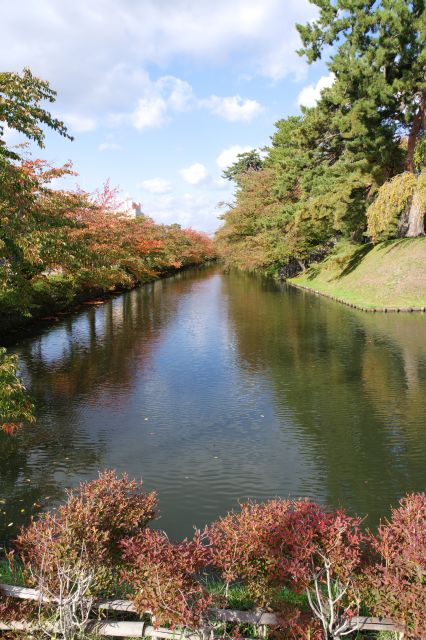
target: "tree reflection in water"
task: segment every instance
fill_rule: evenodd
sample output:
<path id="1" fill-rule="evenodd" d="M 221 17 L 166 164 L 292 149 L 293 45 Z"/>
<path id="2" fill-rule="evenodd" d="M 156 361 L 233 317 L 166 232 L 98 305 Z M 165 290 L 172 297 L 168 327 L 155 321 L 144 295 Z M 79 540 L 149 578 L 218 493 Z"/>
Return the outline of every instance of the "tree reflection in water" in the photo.
<path id="1" fill-rule="evenodd" d="M 358 514 L 370 513 L 370 524 L 374 524 L 403 493 L 426 489 L 426 317 L 418 315 L 393 315 L 365 314 L 269 280 L 242 274 L 222 274 L 216 269 L 190 271 L 125 294 L 96 307 L 90 307 L 20 342 L 13 350 L 19 354 L 23 375 L 35 398 L 38 410 L 38 422 L 12 438 L 0 435 L 0 541 L 14 536 L 17 526 L 42 509 L 53 507 L 63 496 L 64 488 L 96 476 L 98 469 L 110 467 L 145 480 L 146 489 L 158 489 L 162 518 L 159 525 L 175 538 L 191 535 L 193 523 L 201 526 L 238 505 L 238 500 L 305 495 L 333 506 L 344 506 Z"/>
<path id="2" fill-rule="evenodd" d="M 282 285 L 281 289 L 275 282 L 251 276 L 241 274 L 224 279 L 223 287 L 229 302 L 229 314 L 237 339 L 239 352 L 247 366 L 255 370 L 268 370 L 274 389 L 274 398 L 277 414 L 292 411 L 293 428 L 297 428 L 306 449 L 322 473 L 325 491 L 323 500 L 334 506 L 343 505 L 355 512 L 370 514 L 370 523 L 375 524 L 405 492 L 426 490 L 426 316 L 411 314 L 369 314 L 353 310 L 328 300 Z"/>

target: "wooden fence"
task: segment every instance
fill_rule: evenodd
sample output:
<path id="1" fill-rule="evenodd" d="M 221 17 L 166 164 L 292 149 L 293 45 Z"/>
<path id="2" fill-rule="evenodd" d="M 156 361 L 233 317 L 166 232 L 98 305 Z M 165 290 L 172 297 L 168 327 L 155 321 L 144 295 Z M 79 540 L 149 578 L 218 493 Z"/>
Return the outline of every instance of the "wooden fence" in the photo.
<path id="1" fill-rule="evenodd" d="M 258 610 L 254 611 L 241 611 L 226 609 L 210 608 L 207 612 L 204 627 L 196 631 L 184 630 L 172 630 L 165 628 L 157 628 L 143 621 L 136 621 L 96 620 L 90 621 L 86 628 L 87 632 L 95 633 L 102 636 L 130 638 L 147 637 L 169 640 L 176 640 L 181 637 L 187 640 L 213 640 L 223 637 L 215 635 L 213 623 L 232 623 L 251 624 L 258 628 L 276 625 L 278 621 L 276 614 Z M 404 628 L 387 618 L 355 616 L 350 622 L 350 628 L 354 631 L 388 631 L 397 633 L 401 638 L 404 634 Z M 41 604 L 52 602 L 37 590 L 29 588 L 0 584 L 0 594 L 9 597 L 36 601 Z M 97 603 L 93 606 L 102 611 L 114 611 L 136 613 L 132 601 L 116 599 Z M 0 622 L 0 630 L 10 630 L 35 633 L 38 629 L 37 624 L 23 621 Z M 58 629 L 58 625 L 46 623 L 46 630 L 54 634 Z"/>

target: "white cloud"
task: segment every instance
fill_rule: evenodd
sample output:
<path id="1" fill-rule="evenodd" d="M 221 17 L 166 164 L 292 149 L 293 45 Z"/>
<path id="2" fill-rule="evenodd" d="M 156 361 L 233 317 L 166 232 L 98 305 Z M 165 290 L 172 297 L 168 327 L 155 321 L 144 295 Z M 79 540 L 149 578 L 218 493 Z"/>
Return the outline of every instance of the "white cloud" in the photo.
<path id="1" fill-rule="evenodd" d="M 131 111 L 131 102 L 126 106 L 126 110 L 113 112 L 108 115 L 107 120 L 108 124 L 113 127 L 119 126 L 124 123 L 130 124 L 140 131 L 147 128 L 160 127 L 169 122 L 171 113 L 185 111 L 197 105 L 192 88 L 190 84 L 174 76 L 161 76 L 153 81 L 146 72 L 141 72 L 135 75 L 135 85 L 134 90 L 139 94 L 135 107 Z"/>
<path id="2" fill-rule="evenodd" d="M 170 119 L 172 112 L 182 112 L 199 108 L 206 108 L 211 112 L 232 122 L 240 121 L 249 122 L 264 109 L 256 100 L 244 99 L 239 96 L 224 97 L 212 96 L 208 99 L 197 99 L 190 84 L 174 76 L 162 76 L 153 82 L 145 73 L 144 77 L 139 77 L 140 91 L 144 95 L 138 99 L 136 108 L 131 112 L 119 112 L 110 114 L 108 121 L 111 126 L 117 126 L 125 123 L 129 123 L 139 130 L 152 127 L 160 127 L 167 123 Z"/>
<path id="3" fill-rule="evenodd" d="M 320 98 L 322 90 L 329 87 L 333 84 L 335 77 L 333 73 L 328 74 L 330 75 L 324 76 L 319 79 L 315 85 L 309 85 L 305 87 L 301 91 L 298 96 L 298 102 L 299 106 L 314 107 Z"/>
<path id="4" fill-rule="evenodd" d="M 174 59 L 202 62 L 218 68 L 226 66 L 240 74 L 254 76 L 258 73 L 276 81 L 289 75 L 302 76 L 307 65 L 295 52 L 300 40 L 293 24 L 314 18 L 318 10 L 307 0 L 241 0 L 217 0 L 213 3 L 208 0 L 148 0 L 139 3 L 132 0 L 74 0 L 66 3 L 55 0 L 21 0 L 2 4 L 2 37 L 0 47 L 3 69 L 18 71 L 29 64 L 35 74 L 48 80 L 57 91 L 59 108 L 73 114 L 84 114 L 84 118 L 106 118 L 109 113 L 128 113 L 138 100 L 151 98 L 145 92 L 146 66 L 155 65 L 165 68 Z M 183 110 L 191 100 L 191 90 L 187 85 L 176 82 L 169 94 L 170 108 Z M 139 126 L 145 127 L 147 122 L 160 122 L 158 100 L 156 109 L 151 105 L 150 117 L 135 117 Z M 248 119 L 253 107 L 248 103 L 243 110 Z M 241 68 L 241 51 L 244 51 L 244 67 Z M 89 126 L 82 124 L 79 129 L 87 131 Z"/>
<path id="5" fill-rule="evenodd" d="M 220 224 L 218 217 L 221 213 L 217 207 L 217 193 L 210 193 L 202 191 L 195 194 L 189 193 L 185 193 L 181 195 L 172 194 L 149 196 L 145 197 L 143 201 L 143 209 L 146 214 L 158 222 L 166 224 L 176 223 L 180 224 L 184 227 L 188 227 L 209 232 L 213 232 Z"/>
<path id="6" fill-rule="evenodd" d="M 216 162 L 220 169 L 224 170 L 235 162 L 237 159 L 238 154 L 244 153 L 253 150 L 253 147 L 249 146 L 234 145 L 222 150 L 218 157 L 217 156 Z"/>
<path id="7" fill-rule="evenodd" d="M 147 97 L 139 98 L 137 106 L 131 117 L 131 122 L 136 129 L 141 130 L 145 128 L 162 126 L 166 121 L 166 117 L 167 105 L 165 100 L 159 96 L 153 96 L 151 97 Z"/>
<path id="8" fill-rule="evenodd" d="M 65 124 L 69 127 L 71 132 L 80 133 L 84 133 L 92 131 L 96 128 L 97 124 L 95 119 L 91 117 L 75 114 L 66 114 L 61 116 Z"/>
<path id="9" fill-rule="evenodd" d="M 121 149 L 120 145 L 117 144 L 112 142 L 106 142 L 99 144 L 98 149 L 98 150 L 102 152 L 109 151 L 117 151 Z"/>
<path id="10" fill-rule="evenodd" d="M 201 101 L 201 104 L 207 108 L 213 113 L 231 122 L 235 122 L 239 121 L 246 122 L 250 122 L 262 112 L 263 108 L 261 104 L 255 100 L 249 99 L 242 99 L 239 95 L 227 97 L 220 97 L 213 95 L 207 100 Z"/>
<path id="11" fill-rule="evenodd" d="M 176 111 L 185 111 L 191 107 L 194 102 L 194 97 L 191 85 L 187 82 L 173 76 L 163 76 L 158 81 L 158 85 L 161 91 L 168 92 L 168 103 L 170 107 Z"/>
<path id="12" fill-rule="evenodd" d="M 140 183 L 140 187 L 146 191 L 150 193 L 157 194 L 163 194 L 171 192 L 171 186 L 170 182 L 164 179 L 160 178 L 153 178 L 144 180 Z"/>
<path id="13" fill-rule="evenodd" d="M 197 162 L 189 167 L 181 169 L 180 173 L 184 180 L 189 184 L 193 185 L 197 185 L 205 181 L 208 177 L 208 173 L 206 168 L 202 163 Z"/>

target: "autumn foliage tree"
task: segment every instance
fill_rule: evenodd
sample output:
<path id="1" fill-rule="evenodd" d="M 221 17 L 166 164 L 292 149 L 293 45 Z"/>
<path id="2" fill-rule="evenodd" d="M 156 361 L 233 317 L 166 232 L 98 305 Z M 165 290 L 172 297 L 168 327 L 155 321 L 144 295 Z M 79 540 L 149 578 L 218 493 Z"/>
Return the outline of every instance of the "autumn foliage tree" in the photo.
<path id="1" fill-rule="evenodd" d="M 26 318 L 48 315 L 67 307 L 72 303 L 91 296 L 131 287 L 186 266 L 200 264 L 215 255 L 212 243 L 206 235 L 190 229 L 181 229 L 179 225 L 159 225 L 146 216 L 133 219 L 122 213 L 117 192 L 106 183 L 103 189 L 91 194 L 78 189 L 71 191 L 56 187 L 57 181 L 64 176 L 75 175 L 70 163 L 57 168 L 43 160 L 31 158 L 26 151 L 9 148 L 4 138 L 6 127 L 18 131 L 40 147 L 44 147 L 44 128 L 47 127 L 70 139 L 64 123 L 53 117 L 45 107 L 45 103 L 54 103 L 56 95 L 47 82 L 32 75 L 28 68 L 21 73 L 0 73 L 0 326 L 3 331 L 19 325 Z M 19 423 L 33 420 L 31 401 L 25 399 L 24 387 L 15 374 L 16 361 L 2 353 L 0 357 L 0 420 L 9 432 L 14 431 Z"/>
<path id="2" fill-rule="evenodd" d="M 212 244 L 207 235 L 183 229 L 178 225 L 158 225 L 145 216 L 132 220 L 122 213 L 117 192 L 106 183 L 103 189 L 91 195 L 80 190 L 70 191 L 51 185 L 64 175 L 75 175 L 70 164 L 55 168 L 41 159 L 33 159 L 25 152 L 7 147 L 4 137 L 6 127 L 16 130 L 40 147 L 44 147 L 44 128 L 47 127 L 70 139 L 64 123 L 50 115 L 44 104 L 55 102 L 56 93 L 47 82 L 34 76 L 28 68 L 21 74 L 0 72 L 0 320 L 9 315 L 16 321 L 19 316 L 37 315 L 39 310 L 65 306 L 77 297 L 135 285 L 169 271 L 192 264 L 199 264 L 214 255 Z"/>
<path id="3" fill-rule="evenodd" d="M 67 129 L 62 121 L 53 117 L 43 106 L 45 102 L 52 103 L 56 101 L 56 92 L 50 87 L 48 82 L 33 75 L 29 69 L 25 68 L 21 74 L 13 72 L 0 72 L 0 160 L 13 159 L 19 159 L 19 155 L 16 150 L 9 149 L 4 141 L 5 126 L 21 133 L 27 138 L 34 141 L 39 147 L 43 147 L 45 136 L 43 127 L 47 127 L 70 139 Z"/>

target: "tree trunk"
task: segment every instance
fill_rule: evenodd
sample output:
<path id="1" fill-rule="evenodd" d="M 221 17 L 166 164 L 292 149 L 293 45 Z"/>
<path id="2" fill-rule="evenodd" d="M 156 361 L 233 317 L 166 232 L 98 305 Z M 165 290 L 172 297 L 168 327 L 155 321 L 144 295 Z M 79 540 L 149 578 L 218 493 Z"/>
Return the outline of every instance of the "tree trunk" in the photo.
<path id="1" fill-rule="evenodd" d="M 422 205 L 417 188 L 414 192 L 409 205 L 407 215 L 407 224 L 406 231 L 404 235 L 406 237 L 417 237 L 425 235 L 425 225 L 424 227 L 425 212 Z"/>
<path id="2" fill-rule="evenodd" d="M 417 112 L 413 120 L 410 132 L 408 137 L 407 144 L 407 149 L 406 170 L 410 172 L 414 173 L 414 155 L 417 141 L 423 125 L 424 125 L 425 111 L 425 94 L 423 93 L 421 97 L 421 101 Z"/>

